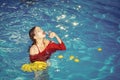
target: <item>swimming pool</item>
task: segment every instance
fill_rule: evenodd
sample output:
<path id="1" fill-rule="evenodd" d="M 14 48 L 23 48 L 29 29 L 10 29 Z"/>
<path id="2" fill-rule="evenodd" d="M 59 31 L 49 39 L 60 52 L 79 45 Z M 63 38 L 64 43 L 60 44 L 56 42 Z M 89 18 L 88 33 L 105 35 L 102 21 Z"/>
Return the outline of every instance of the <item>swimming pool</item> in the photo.
<path id="1" fill-rule="evenodd" d="M 51 31 L 49 30 L 56 32 L 62 39 L 65 42 L 67 49 L 66 51 L 59 51 L 52 55 L 51 59 L 49 60 L 53 63 L 49 69 L 50 80 L 120 80 L 120 24 L 120 7 L 119 5 L 120 1 L 118 0 L 62 0 L 40 0 L 42 1 L 36 0 L 1 0 L 0 5 L 0 62 L 1 60 L 0 67 L 0 80 L 33 80 L 34 75 L 31 73 L 24 72 L 20 69 L 22 64 L 30 62 L 29 61 L 28 54 L 28 49 L 31 43 L 28 34 L 29 29 L 36 25 L 40 26 L 46 31 Z M 80 60 L 81 61 L 77 63 L 72 60 L 68 60 L 71 55 Z M 64 58 L 60 59 L 56 56 L 63 54 Z"/>

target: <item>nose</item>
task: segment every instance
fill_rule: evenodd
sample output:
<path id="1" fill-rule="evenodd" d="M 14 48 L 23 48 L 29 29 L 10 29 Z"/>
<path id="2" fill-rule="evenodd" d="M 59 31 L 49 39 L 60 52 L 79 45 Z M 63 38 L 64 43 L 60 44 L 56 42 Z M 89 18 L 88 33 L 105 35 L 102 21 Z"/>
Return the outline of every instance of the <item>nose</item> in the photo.
<path id="1" fill-rule="evenodd" d="M 46 34 L 45 30 L 44 32 L 43 30 L 43 34 Z"/>

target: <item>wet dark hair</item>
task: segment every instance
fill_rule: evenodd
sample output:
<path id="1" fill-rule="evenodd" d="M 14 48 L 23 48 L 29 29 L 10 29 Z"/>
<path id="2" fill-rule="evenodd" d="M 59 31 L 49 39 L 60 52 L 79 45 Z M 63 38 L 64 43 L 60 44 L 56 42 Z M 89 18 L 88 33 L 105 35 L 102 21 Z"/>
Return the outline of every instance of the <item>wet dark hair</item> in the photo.
<path id="1" fill-rule="evenodd" d="M 35 34 L 34 31 L 36 27 L 35 25 L 34 27 L 30 29 L 29 34 L 30 39 L 33 41 L 32 45 L 35 44 L 36 44 L 36 40 L 34 38 Z"/>

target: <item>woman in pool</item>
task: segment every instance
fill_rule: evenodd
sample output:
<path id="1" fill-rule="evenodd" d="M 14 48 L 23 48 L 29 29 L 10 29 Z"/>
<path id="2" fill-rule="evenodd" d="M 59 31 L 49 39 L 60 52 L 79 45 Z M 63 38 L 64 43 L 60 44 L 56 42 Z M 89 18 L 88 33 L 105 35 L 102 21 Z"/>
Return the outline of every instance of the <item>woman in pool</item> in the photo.
<path id="1" fill-rule="evenodd" d="M 30 51 L 30 53 L 29 57 L 30 55 L 30 60 L 32 63 L 36 61 L 42 61 L 47 62 L 47 61 L 50 57 L 52 53 L 53 53 L 57 50 L 66 50 L 66 48 L 63 42 L 55 32 L 50 32 L 49 35 L 50 38 L 56 38 L 58 42 L 58 44 L 54 42 L 47 39 L 46 38 L 46 34 L 40 27 L 36 26 L 34 27 L 29 31 L 29 35 L 31 39 L 33 42 L 33 43 L 30 48 L 29 53 Z M 35 80 L 48 80 L 48 77 L 47 70 L 45 70 L 41 71 L 35 72 Z M 40 78 L 42 79 L 37 79 Z"/>

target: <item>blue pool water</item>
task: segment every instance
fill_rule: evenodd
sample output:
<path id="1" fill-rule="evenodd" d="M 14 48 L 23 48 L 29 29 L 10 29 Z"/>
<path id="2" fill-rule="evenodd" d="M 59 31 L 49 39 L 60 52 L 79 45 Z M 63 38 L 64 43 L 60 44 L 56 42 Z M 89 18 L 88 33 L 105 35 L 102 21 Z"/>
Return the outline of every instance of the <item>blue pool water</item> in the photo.
<path id="1" fill-rule="evenodd" d="M 66 51 L 59 51 L 52 55 L 51 59 L 49 60 L 53 63 L 49 69 L 50 80 L 120 80 L 120 8 L 119 3 L 120 5 L 120 0 L 1 0 L 0 3 L 0 62 L 0 80 L 33 80 L 34 76 L 34 74 L 21 71 L 21 65 L 25 63 L 29 63 L 29 56 L 28 49 L 31 44 L 31 42 L 29 38 L 28 33 L 31 28 L 36 25 L 40 26 L 46 31 L 53 31 L 57 33 L 59 35 L 66 45 L 67 49 Z M 75 56 L 75 58 L 77 58 L 81 61 L 77 63 L 72 60 L 68 60 L 71 55 Z M 58 59 L 57 55 L 62 55 L 65 57 L 62 59 Z M 102 51 L 97 50 L 100 48 Z"/>

